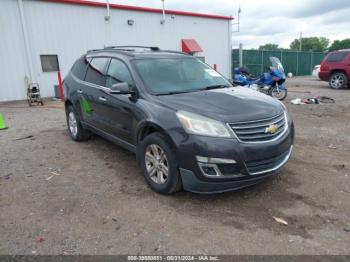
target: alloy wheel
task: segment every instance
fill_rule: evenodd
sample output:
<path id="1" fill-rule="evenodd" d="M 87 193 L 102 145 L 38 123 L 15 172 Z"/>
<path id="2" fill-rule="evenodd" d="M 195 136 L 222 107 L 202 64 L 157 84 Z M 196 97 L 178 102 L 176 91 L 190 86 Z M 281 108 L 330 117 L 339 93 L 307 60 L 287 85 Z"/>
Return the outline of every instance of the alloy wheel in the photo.
<path id="1" fill-rule="evenodd" d="M 155 144 L 151 144 L 147 146 L 145 153 L 145 161 L 146 169 L 150 178 L 152 179 L 152 181 L 158 184 L 164 184 L 167 180 L 169 175 L 168 166 L 168 161 L 164 151 L 161 147 Z"/>
<path id="2" fill-rule="evenodd" d="M 78 132 L 77 122 L 74 112 L 70 111 L 68 117 L 68 121 L 69 129 L 71 133 L 74 137 L 76 137 Z"/>
<path id="3" fill-rule="evenodd" d="M 331 86 L 334 88 L 339 88 L 343 86 L 344 82 L 344 78 L 340 75 L 334 75 L 333 77 L 332 75 L 331 82 Z"/>

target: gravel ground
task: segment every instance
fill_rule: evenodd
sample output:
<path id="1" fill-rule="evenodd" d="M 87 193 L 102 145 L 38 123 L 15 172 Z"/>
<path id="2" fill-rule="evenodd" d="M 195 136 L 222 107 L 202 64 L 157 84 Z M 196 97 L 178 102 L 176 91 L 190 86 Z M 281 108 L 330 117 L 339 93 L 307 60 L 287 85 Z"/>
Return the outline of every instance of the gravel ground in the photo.
<path id="1" fill-rule="evenodd" d="M 199 195 L 183 192 L 170 196 L 163 196 L 153 192 L 147 187 L 132 154 L 98 137 L 82 143 L 72 142 L 67 133 L 63 108 L 60 102 L 49 102 L 43 107 L 28 107 L 25 102 L 0 104 L 0 110 L 5 116 L 9 129 L 0 131 L 0 254 L 207 254 L 350 254 L 350 102 L 350 90 L 330 90 L 326 83 L 307 78 L 296 78 L 288 81 L 289 91 L 286 104 L 295 122 L 296 130 L 296 142 L 293 156 L 280 175 L 266 183 L 236 192 L 213 195 Z M 288 102 L 295 97 L 305 98 L 316 95 L 325 95 L 336 99 L 336 104 L 310 105 L 292 105 Z M 278 224 L 272 216 L 284 218 L 289 225 Z"/>

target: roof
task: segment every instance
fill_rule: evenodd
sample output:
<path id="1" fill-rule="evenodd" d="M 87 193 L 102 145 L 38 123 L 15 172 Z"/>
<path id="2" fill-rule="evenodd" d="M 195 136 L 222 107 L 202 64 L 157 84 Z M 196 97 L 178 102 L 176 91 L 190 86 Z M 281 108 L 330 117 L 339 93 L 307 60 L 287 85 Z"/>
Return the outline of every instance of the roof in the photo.
<path id="1" fill-rule="evenodd" d="M 235 19 L 231 16 L 225 16 L 209 14 L 197 13 L 189 12 L 185 11 L 169 10 L 166 9 L 165 12 L 166 14 L 177 15 L 187 16 L 198 17 L 216 19 L 228 20 L 232 20 Z M 40 0 L 43 1 L 57 3 L 76 5 L 86 6 L 101 7 L 106 7 L 106 3 L 101 2 L 97 2 L 82 0 Z M 143 7 L 134 6 L 117 4 L 110 4 L 110 8 L 113 9 L 136 11 L 154 13 L 162 13 L 162 9 Z"/>

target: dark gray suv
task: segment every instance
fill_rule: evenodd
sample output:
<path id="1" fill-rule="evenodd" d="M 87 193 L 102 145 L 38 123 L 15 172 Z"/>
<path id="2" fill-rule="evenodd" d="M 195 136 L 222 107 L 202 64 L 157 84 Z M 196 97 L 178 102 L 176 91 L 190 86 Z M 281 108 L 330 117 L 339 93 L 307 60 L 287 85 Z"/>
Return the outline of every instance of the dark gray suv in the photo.
<path id="1" fill-rule="evenodd" d="M 135 153 L 136 158 L 142 169 L 147 183 L 153 190 L 167 195 L 183 189 L 194 192 L 208 193 L 229 191 L 249 186 L 264 181 L 279 172 L 291 155 L 295 129 L 284 105 L 277 100 L 244 87 L 233 87 L 230 82 L 210 67 L 193 56 L 178 52 L 161 50 L 155 47 L 122 46 L 89 51 L 76 61 L 64 82 L 64 90 L 66 95 L 65 106 L 69 133 L 73 140 L 80 141 L 88 139 L 91 133 L 95 133 Z"/>

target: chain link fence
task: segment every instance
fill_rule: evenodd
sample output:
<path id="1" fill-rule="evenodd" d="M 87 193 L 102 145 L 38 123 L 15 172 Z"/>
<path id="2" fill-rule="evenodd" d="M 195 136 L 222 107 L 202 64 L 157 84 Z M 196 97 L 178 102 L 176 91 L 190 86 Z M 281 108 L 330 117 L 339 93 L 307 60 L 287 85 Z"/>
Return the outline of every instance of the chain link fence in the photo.
<path id="1" fill-rule="evenodd" d="M 243 66 L 248 68 L 253 75 L 259 75 L 266 71 L 266 67 L 269 67 L 271 64 L 269 60 L 271 56 L 279 58 L 283 65 L 285 70 L 286 74 L 290 72 L 297 76 L 311 75 L 312 72 L 315 65 L 319 65 L 323 59 L 326 53 L 318 52 L 308 52 L 286 51 L 276 51 L 254 50 L 242 50 L 242 60 Z M 239 54 L 240 54 L 239 49 L 232 49 L 232 64 L 233 68 L 238 67 L 240 59 Z"/>

